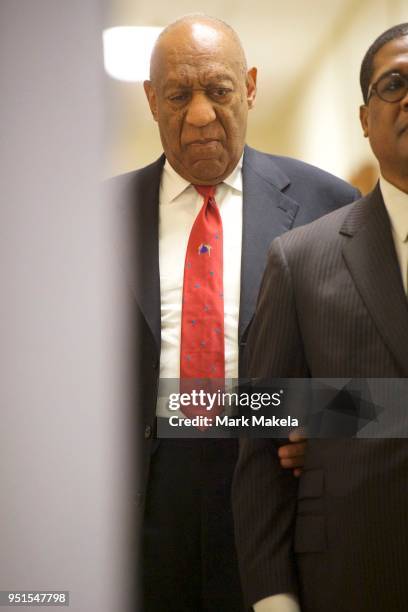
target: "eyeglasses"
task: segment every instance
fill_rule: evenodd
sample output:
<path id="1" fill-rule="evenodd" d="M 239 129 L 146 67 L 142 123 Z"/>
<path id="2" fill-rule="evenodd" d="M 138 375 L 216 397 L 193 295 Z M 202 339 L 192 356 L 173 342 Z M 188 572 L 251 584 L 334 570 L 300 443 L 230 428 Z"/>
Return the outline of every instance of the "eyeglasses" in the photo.
<path id="1" fill-rule="evenodd" d="M 406 95 L 408 91 L 408 76 L 404 76 L 397 72 L 395 73 L 388 73 L 379 78 L 377 82 L 369 86 L 367 102 L 369 101 L 373 93 L 376 93 L 381 100 L 391 103 L 396 103 L 403 99 Z"/>

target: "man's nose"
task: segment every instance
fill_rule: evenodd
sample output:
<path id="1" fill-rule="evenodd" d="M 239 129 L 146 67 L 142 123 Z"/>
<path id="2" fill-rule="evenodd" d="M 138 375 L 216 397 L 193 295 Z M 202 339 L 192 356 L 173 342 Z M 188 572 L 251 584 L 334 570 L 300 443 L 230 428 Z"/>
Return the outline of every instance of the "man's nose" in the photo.
<path id="1" fill-rule="evenodd" d="M 195 127 L 204 127 L 212 122 L 217 118 L 211 101 L 203 91 L 193 91 L 191 99 L 188 108 L 186 118 L 187 123 Z"/>

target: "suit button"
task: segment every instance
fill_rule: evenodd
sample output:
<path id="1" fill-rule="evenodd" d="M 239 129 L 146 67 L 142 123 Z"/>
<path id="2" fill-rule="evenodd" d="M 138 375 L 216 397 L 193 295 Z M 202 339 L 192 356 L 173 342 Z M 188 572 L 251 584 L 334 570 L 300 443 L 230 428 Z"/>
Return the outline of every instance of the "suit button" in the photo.
<path id="1" fill-rule="evenodd" d="M 152 365 L 153 369 L 157 370 L 159 366 L 159 361 L 158 359 L 154 359 L 152 363 Z"/>
<path id="2" fill-rule="evenodd" d="M 149 425 L 148 424 L 145 428 L 144 434 L 144 438 L 146 439 L 150 439 L 152 436 L 152 427 Z"/>

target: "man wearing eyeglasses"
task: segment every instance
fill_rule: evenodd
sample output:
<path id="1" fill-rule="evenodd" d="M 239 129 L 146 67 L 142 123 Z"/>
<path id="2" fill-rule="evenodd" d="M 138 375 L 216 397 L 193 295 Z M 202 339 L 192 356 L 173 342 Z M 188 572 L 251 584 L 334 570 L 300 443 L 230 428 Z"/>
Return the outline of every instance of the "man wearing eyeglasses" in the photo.
<path id="1" fill-rule="evenodd" d="M 374 191 L 363 199 L 276 239 L 272 245 L 247 348 L 251 374 L 267 379 L 280 377 L 351 378 L 408 378 L 408 312 L 407 291 L 408 259 L 408 22 L 389 29 L 373 42 L 362 62 L 360 78 L 364 102 L 360 110 L 361 124 L 380 166 L 381 178 Z M 281 589 L 293 594 L 291 612 L 405 612 L 408 608 L 408 480 L 408 440 L 393 436 L 361 439 L 310 439 L 298 488 L 279 467 L 273 441 L 249 439 L 242 441 L 233 492 L 238 551 L 243 586 L 247 601 L 258 612 L 276 611 L 274 595 Z"/>

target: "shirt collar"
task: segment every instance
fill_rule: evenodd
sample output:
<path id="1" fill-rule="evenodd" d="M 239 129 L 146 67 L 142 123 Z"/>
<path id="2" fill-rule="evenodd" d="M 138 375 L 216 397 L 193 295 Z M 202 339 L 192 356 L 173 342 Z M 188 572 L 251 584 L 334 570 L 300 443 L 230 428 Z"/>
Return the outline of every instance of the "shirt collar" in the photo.
<path id="1" fill-rule="evenodd" d="M 170 164 L 168 160 L 166 159 L 163 170 L 162 177 L 162 187 L 165 193 L 167 194 L 168 202 L 172 202 L 187 189 L 192 185 L 189 182 L 179 175 Z M 226 177 L 222 183 L 242 193 L 242 174 L 243 154 L 238 163 L 230 175 Z"/>
<path id="2" fill-rule="evenodd" d="M 406 241 L 408 237 L 408 195 L 390 183 L 381 176 L 380 179 L 380 187 L 384 202 L 386 208 L 391 221 L 391 224 L 395 233 L 402 242 Z"/>
<path id="3" fill-rule="evenodd" d="M 224 179 L 223 183 L 241 193 L 243 189 L 242 184 L 242 173 L 243 157 L 243 153 L 236 166 L 229 176 Z"/>

